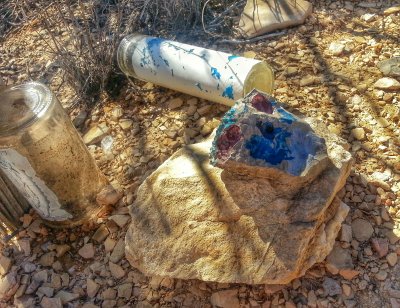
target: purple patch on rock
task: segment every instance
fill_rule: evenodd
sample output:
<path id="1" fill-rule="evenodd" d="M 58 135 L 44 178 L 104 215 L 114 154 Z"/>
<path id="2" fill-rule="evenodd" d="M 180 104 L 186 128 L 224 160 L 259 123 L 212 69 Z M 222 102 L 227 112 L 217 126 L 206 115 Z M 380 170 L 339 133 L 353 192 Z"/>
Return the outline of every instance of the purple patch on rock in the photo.
<path id="1" fill-rule="evenodd" d="M 272 114 L 273 112 L 273 107 L 271 102 L 265 97 L 261 94 L 257 94 L 252 98 L 251 103 L 251 105 L 256 109 L 259 111 L 264 112 L 268 114 Z"/>
<path id="2" fill-rule="evenodd" d="M 217 155 L 219 159 L 226 159 L 228 158 L 230 149 L 237 143 L 241 140 L 242 136 L 241 130 L 239 126 L 237 125 L 232 125 L 224 131 L 218 139 L 217 143 L 217 147 L 218 151 Z"/>

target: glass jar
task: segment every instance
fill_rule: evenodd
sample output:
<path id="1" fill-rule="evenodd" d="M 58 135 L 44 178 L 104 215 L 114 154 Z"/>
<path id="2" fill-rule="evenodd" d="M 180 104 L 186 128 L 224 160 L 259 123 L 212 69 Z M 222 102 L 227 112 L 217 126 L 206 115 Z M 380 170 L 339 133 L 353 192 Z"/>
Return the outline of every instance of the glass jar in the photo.
<path id="1" fill-rule="evenodd" d="M 49 88 L 42 84 L 35 82 L 30 82 L 25 84 L 8 87 L 0 91 L 0 170 L 6 175 L 28 202 L 38 213 L 44 219 L 52 226 L 74 226 L 82 223 L 97 214 L 102 209 L 96 202 L 96 196 L 107 184 L 107 180 L 99 169 L 62 106 Z"/>

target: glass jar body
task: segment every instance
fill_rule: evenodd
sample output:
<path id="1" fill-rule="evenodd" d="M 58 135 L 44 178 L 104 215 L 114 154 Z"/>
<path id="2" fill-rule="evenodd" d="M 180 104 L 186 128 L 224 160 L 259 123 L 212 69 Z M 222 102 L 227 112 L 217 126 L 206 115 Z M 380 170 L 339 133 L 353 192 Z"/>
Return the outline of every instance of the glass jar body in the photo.
<path id="1" fill-rule="evenodd" d="M 39 215 L 51 224 L 57 226 L 72 226 L 80 224 L 99 212 L 100 208 L 96 203 L 96 195 L 107 185 L 107 181 L 97 166 L 71 121 L 56 98 L 46 86 L 38 83 L 29 83 L 5 89 L 0 95 L 2 114 L 0 122 L 0 167 Z"/>

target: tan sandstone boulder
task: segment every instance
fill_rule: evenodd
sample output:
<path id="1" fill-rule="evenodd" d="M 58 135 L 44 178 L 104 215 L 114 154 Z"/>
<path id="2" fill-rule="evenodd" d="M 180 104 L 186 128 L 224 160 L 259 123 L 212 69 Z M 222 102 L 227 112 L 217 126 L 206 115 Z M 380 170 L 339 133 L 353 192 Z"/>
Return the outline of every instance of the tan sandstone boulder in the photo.
<path id="1" fill-rule="evenodd" d="M 341 225 L 350 208 L 334 196 L 343 186 L 350 171 L 352 159 L 341 139 L 331 134 L 321 125 L 312 120 L 305 120 L 326 142 L 326 149 L 329 160 L 324 160 L 323 166 L 314 170 L 310 176 L 287 176 L 280 179 L 279 174 L 271 168 L 271 174 L 266 170 L 258 175 L 244 169 L 232 172 L 212 166 L 209 161 L 211 140 L 182 148 L 173 155 L 145 180 L 139 188 L 136 201 L 130 208 L 132 222 L 126 235 L 126 256 L 132 265 L 147 275 L 153 275 L 184 279 L 196 279 L 226 283 L 271 284 L 285 284 L 302 275 L 315 263 L 323 261 L 332 248 Z"/>

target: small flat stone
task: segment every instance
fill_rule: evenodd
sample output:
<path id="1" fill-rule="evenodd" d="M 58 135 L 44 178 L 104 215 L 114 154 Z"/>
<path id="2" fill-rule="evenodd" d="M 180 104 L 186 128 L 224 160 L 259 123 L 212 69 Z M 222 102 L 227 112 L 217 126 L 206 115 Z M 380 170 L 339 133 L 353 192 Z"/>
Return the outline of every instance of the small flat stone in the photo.
<path id="1" fill-rule="evenodd" d="M 122 108 L 120 107 L 116 107 L 111 110 L 111 117 L 113 120 L 117 120 L 123 116 L 124 112 Z"/>
<path id="2" fill-rule="evenodd" d="M 100 287 L 99 283 L 98 285 L 94 280 L 88 278 L 87 281 L 86 286 L 87 284 L 87 296 L 91 298 L 94 298 L 96 295 Z"/>
<path id="3" fill-rule="evenodd" d="M 198 112 L 200 116 L 203 116 L 207 114 L 211 111 L 211 106 L 209 105 L 205 105 L 207 106 L 204 106 L 200 108 L 197 109 L 197 113 Z"/>
<path id="4" fill-rule="evenodd" d="M 340 241 L 346 242 L 350 243 L 352 240 L 352 231 L 351 226 L 346 224 L 342 224 L 340 235 Z"/>
<path id="5" fill-rule="evenodd" d="M 23 295 L 23 296 L 16 298 L 14 298 L 14 306 L 17 308 L 26 308 L 35 307 L 35 297 L 28 295 Z"/>
<path id="6" fill-rule="evenodd" d="M 119 279 L 125 276 L 125 272 L 123 268 L 117 264 L 110 262 L 109 261 L 109 265 L 110 271 L 114 278 Z"/>
<path id="7" fill-rule="evenodd" d="M 342 284 L 342 288 L 343 294 L 347 297 L 349 297 L 351 294 L 352 290 L 351 286 L 350 286 L 347 284 Z"/>
<path id="8" fill-rule="evenodd" d="M 394 14 L 400 12 L 400 6 L 392 6 L 394 7 L 390 7 L 384 10 L 384 15 L 389 15 Z"/>
<path id="9" fill-rule="evenodd" d="M 108 185 L 97 194 L 96 198 L 96 202 L 101 206 L 115 205 L 118 201 L 122 198 L 123 194 L 122 192 L 115 189 L 112 185 Z"/>
<path id="10" fill-rule="evenodd" d="M 329 52 L 333 55 L 338 56 L 342 54 L 344 52 L 345 46 L 343 43 L 337 42 L 332 42 L 329 47 Z"/>
<path id="11" fill-rule="evenodd" d="M 104 243 L 105 251 L 106 252 L 111 252 L 115 246 L 116 245 L 116 241 L 110 237 L 108 237 Z"/>
<path id="12" fill-rule="evenodd" d="M 109 217 L 109 220 L 113 220 L 120 228 L 122 228 L 129 222 L 130 218 L 130 216 L 128 215 L 123 215 L 117 214 L 119 215 L 113 215 Z"/>
<path id="13" fill-rule="evenodd" d="M 45 267 L 51 267 L 55 260 L 55 252 L 51 251 L 51 252 L 46 253 L 41 256 L 38 262 L 41 265 Z"/>
<path id="14" fill-rule="evenodd" d="M 95 254 L 95 250 L 93 244 L 91 243 L 86 243 L 80 250 L 79 248 L 78 254 L 85 259 L 89 259 L 93 258 Z"/>
<path id="15" fill-rule="evenodd" d="M 39 287 L 37 291 L 38 294 L 42 294 L 50 298 L 53 297 L 54 293 L 54 288 L 42 286 L 43 287 Z"/>
<path id="16" fill-rule="evenodd" d="M 363 128 L 355 128 L 351 130 L 351 133 L 353 137 L 357 140 L 363 140 L 365 137 L 365 132 Z"/>
<path id="17" fill-rule="evenodd" d="M 39 282 L 47 282 L 48 277 L 48 273 L 47 270 L 41 270 L 43 271 L 36 272 L 33 276 L 33 280 Z"/>
<path id="18" fill-rule="evenodd" d="M 177 98 L 170 99 L 167 103 L 168 108 L 172 110 L 175 109 L 176 109 L 182 106 L 184 101 L 183 100 L 183 99 L 179 97 L 175 97 Z"/>
<path id="19" fill-rule="evenodd" d="M 12 259 L 3 255 L 1 255 L 0 258 L 0 275 L 5 275 L 10 270 L 12 263 Z"/>
<path id="20" fill-rule="evenodd" d="M 300 86 L 308 86 L 312 85 L 319 84 L 321 81 L 320 77 L 310 75 L 303 77 L 300 81 Z"/>
<path id="21" fill-rule="evenodd" d="M 68 252 L 71 248 L 70 246 L 66 244 L 61 244 L 63 245 L 57 245 L 56 248 L 56 255 L 58 258 L 64 256 L 66 252 Z"/>
<path id="22" fill-rule="evenodd" d="M 92 240 L 98 243 L 100 243 L 104 241 L 107 237 L 109 235 L 109 231 L 108 230 L 104 224 L 102 224 L 96 231 L 93 235 L 92 238 Z"/>
<path id="23" fill-rule="evenodd" d="M 79 294 L 67 292 L 68 291 L 60 290 L 55 296 L 55 298 L 59 298 L 61 301 L 63 305 L 67 303 L 75 300 L 79 298 L 80 296 Z"/>
<path id="24" fill-rule="evenodd" d="M 366 241 L 370 239 L 374 231 L 372 225 L 369 221 L 362 219 L 358 218 L 353 221 L 351 227 L 352 225 L 353 236 L 359 241 Z"/>
<path id="25" fill-rule="evenodd" d="M 51 298 L 44 296 L 42 299 L 40 304 L 42 308 L 61 308 L 63 307 L 61 298 Z"/>
<path id="26" fill-rule="evenodd" d="M 118 286 L 118 297 L 121 298 L 130 299 L 131 295 L 132 295 L 133 285 L 132 283 L 125 283 Z"/>
<path id="27" fill-rule="evenodd" d="M 210 300 L 212 305 L 224 308 L 239 308 L 240 306 L 239 300 L 238 297 L 238 292 L 235 288 L 230 290 L 225 290 L 214 292 L 211 296 Z"/>
<path id="28" fill-rule="evenodd" d="M 124 239 L 119 239 L 119 240 L 115 246 L 110 256 L 110 261 L 114 263 L 118 263 L 125 255 L 125 244 Z"/>
<path id="29" fill-rule="evenodd" d="M 400 76 L 400 57 L 394 57 L 389 59 L 378 62 L 377 65 L 380 71 L 386 76 Z"/>
<path id="30" fill-rule="evenodd" d="M 371 241 L 372 247 L 377 253 L 380 258 L 386 256 L 389 250 L 389 247 L 388 240 L 384 238 L 373 238 Z"/>
<path id="31" fill-rule="evenodd" d="M 117 294 L 116 290 L 115 290 L 112 288 L 108 288 L 102 292 L 102 299 L 105 300 L 113 300 L 115 299 Z"/>
<path id="32" fill-rule="evenodd" d="M 386 259 L 389 265 L 393 267 L 394 266 L 395 266 L 398 260 L 398 258 L 397 253 L 393 252 L 389 254 L 386 257 Z"/>
<path id="33" fill-rule="evenodd" d="M 22 269 L 23 269 L 25 273 L 31 273 L 35 271 L 36 269 L 36 265 L 30 262 L 26 262 L 22 264 Z"/>
<path id="34" fill-rule="evenodd" d="M 387 77 L 383 77 L 375 82 L 374 87 L 378 89 L 393 91 L 400 90 L 400 82 L 399 82 L 395 79 Z"/>
<path id="35" fill-rule="evenodd" d="M 130 130 L 133 125 L 133 121 L 129 119 L 120 119 L 119 122 L 120 127 L 124 130 Z"/>
<path id="36" fill-rule="evenodd" d="M 322 285 L 326 294 L 330 296 L 340 295 L 342 292 L 342 290 L 338 282 L 335 280 L 331 278 L 327 277 L 325 277 Z"/>
<path id="37" fill-rule="evenodd" d="M 352 269 L 341 269 L 340 268 L 339 273 L 343 278 L 347 280 L 351 280 L 359 275 L 360 272 L 356 270 Z"/>
<path id="38" fill-rule="evenodd" d="M 103 137 L 107 135 L 110 129 L 109 128 L 106 124 L 107 123 L 101 123 L 99 124 L 94 126 L 90 128 L 88 132 L 83 136 L 83 140 L 86 145 L 96 144 L 96 143 L 100 142 L 103 138 Z"/>
<path id="39" fill-rule="evenodd" d="M 332 268 L 337 270 L 333 270 L 334 274 L 337 274 L 338 271 L 342 269 L 353 269 L 354 267 L 350 251 L 347 249 L 342 248 L 338 243 L 335 243 L 333 248 L 329 255 L 328 255 L 326 260 L 327 264 L 328 265 Z"/>
<path id="40" fill-rule="evenodd" d="M 388 275 L 386 271 L 380 270 L 382 271 L 380 271 L 377 273 L 376 273 L 375 277 L 377 280 L 384 281 L 386 279 L 387 275 Z"/>

